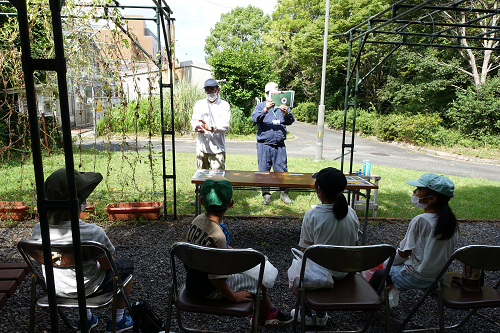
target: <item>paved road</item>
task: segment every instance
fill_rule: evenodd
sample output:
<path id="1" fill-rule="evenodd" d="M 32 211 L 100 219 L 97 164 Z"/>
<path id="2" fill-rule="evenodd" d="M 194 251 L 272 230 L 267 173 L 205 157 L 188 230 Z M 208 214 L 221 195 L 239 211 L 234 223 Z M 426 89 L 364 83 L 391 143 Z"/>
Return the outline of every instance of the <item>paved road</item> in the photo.
<path id="1" fill-rule="evenodd" d="M 380 165 L 441 174 L 478 178 L 483 178 L 500 182 L 500 162 L 471 161 L 461 160 L 447 154 L 441 156 L 399 146 L 395 144 L 379 142 L 364 138 L 356 137 L 354 143 L 353 163 L 361 163 L 366 159 L 370 159 L 372 165 Z M 288 156 L 297 157 L 307 157 L 315 160 L 317 141 L 317 126 L 296 122 L 287 128 L 290 133 L 290 139 L 286 141 Z M 324 159 L 340 161 L 342 152 L 342 132 L 325 129 L 322 158 Z M 226 140 L 227 154 L 256 154 L 256 141 L 240 141 Z M 175 145 L 176 151 L 195 153 L 195 139 L 176 139 Z M 87 135 L 92 133 L 88 132 L 82 135 L 87 137 L 81 141 L 85 148 L 93 148 L 94 144 Z M 344 170 L 349 169 L 350 150 L 345 151 Z M 161 150 L 161 140 L 153 140 L 154 150 Z M 120 150 L 119 141 L 114 141 L 110 147 L 114 150 Z M 143 149 L 146 143 L 145 141 L 138 141 L 139 149 Z M 166 149 L 171 150 L 170 140 L 166 140 Z M 97 149 L 103 149 L 103 142 L 97 142 Z M 135 147 L 134 143 L 129 142 L 130 148 Z M 350 143 L 350 134 L 345 142 Z"/>

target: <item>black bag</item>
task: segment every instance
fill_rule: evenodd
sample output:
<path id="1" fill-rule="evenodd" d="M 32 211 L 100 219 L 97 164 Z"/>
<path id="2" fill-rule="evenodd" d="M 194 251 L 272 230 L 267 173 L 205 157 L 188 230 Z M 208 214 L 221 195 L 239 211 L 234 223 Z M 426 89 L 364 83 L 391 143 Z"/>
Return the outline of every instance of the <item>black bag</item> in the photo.
<path id="1" fill-rule="evenodd" d="M 132 311 L 134 315 L 134 323 L 133 332 L 138 333 L 140 328 L 141 333 L 157 333 L 161 332 L 165 330 L 165 326 L 162 320 L 154 313 L 152 309 L 146 301 L 137 301 L 132 306 Z"/>

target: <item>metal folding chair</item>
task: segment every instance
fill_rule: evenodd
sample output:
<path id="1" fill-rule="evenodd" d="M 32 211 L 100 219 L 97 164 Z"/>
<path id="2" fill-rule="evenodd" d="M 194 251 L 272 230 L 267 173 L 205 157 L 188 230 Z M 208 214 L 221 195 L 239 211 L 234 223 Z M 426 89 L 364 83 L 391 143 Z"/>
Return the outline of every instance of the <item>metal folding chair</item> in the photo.
<path id="1" fill-rule="evenodd" d="M 305 332 L 305 308 L 322 311 L 369 311 L 364 327 L 356 332 L 365 332 L 369 327 L 374 311 L 385 308 L 385 322 L 386 332 L 390 332 L 389 317 L 388 288 L 385 283 L 386 278 L 391 267 L 396 253 L 394 247 L 384 244 L 367 246 L 348 246 L 314 245 L 306 249 L 303 256 L 300 276 L 299 293 L 297 299 L 293 327 L 295 333 L 299 305 L 301 310 L 301 332 Z M 334 281 L 333 289 L 326 289 L 306 290 L 303 285 L 307 260 L 311 260 L 317 264 L 332 270 L 349 273 L 345 278 L 339 281 Z M 359 272 L 378 266 L 388 258 L 389 260 L 383 277 L 376 292 Z M 384 290 L 384 302 L 379 296 Z M 329 331 L 333 332 L 345 332 L 343 331 Z"/>
<path id="2" fill-rule="evenodd" d="M 86 304 L 87 308 L 98 308 L 106 306 L 112 303 L 112 323 L 116 323 L 116 296 L 122 293 L 128 308 L 132 314 L 130 303 L 124 289 L 125 286 L 132 281 L 132 275 L 129 275 L 123 282 L 119 277 L 110 251 L 103 245 L 97 242 L 91 241 L 83 241 L 81 244 L 81 250 L 84 263 L 103 257 L 107 257 L 114 274 L 114 291 L 93 297 L 86 297 Z M 32 277 L 30 311 L 29 332 L 34 332 L 35 320 L 35 305 L 42 307 L 49 307 L 48 296 L 45 294 L 36 299 L 36 284 L 40 285 L 42 289 L 46 292 L 46 284 L 39 270 L 37 263 L 44 265 L 42 241 L 22 240 L 18 244 L 18 249 L 23 258 L 33 272 Z M 53 262 L 51 264 L 56 268 L 67 267 L 71 267 L 75 265 L 73 244 L 69 242 L 53 242 L 51 245 Z M 70 328 L 77 329 L 68 320 L 60 308 L 78 308 L 78 299 L 67 298 L 63 297 L 56 297 L 58 312 L 65 324 Z"/>
<path id="3" fill-rule="evenodd" d="M 456 250 L 444 266 L 439 274 L 405 319 L 398 329 L 398 332 L 406 332 L 438 330 L 443 333 L 445 329 L 458 328 L 464 324 L 475 314 L 487 318 L 478 312 L 479 308 L 500 307 L 500 293 L 498 289 L 500 286 L 500 279 L 493 288 L 485 284 L 479 292 L 469 292 L 464 290 L 459 286 L 452 284 L 452 277 L 461 277 L 461 273 L 448 272 L 449 266 L 456 260 L 473 267 L 488 271 L 500 271 L 500 246 L 474 245 L 469 245 Z M 439 327 L 420 329 L 412 329 L 404 330 L 411 318 L 428 297 L 429 295 L 438 300 L 439 314 Z M 444 307 L 456 310 L 472 310 L 458 323 L 451 326 L 445 327 L 444 322 Z M 445 281 L 441 281 L 441 276 L 445 276 Z M 495 325 L 500 326 L 496 322 L 492 321 Z"/>
<path id="4" fill-rule="evenodd" d="M 187 328 L 182 322 L 181 311 L 224 316 L 242 317 L 252 315 L 256 318 L 258 317 L 262 295 L 261 287 L 265 262 L 264 254 L 252 249 L 222 249 L 207 247 L 186 243 L 178 242 L 172 246 L 170 253 L 173 282 L 169 288 L 169 297 L 166 329 L 167 333 L 170 329 L 173 304 L 176 308 L 179 328 L 185 332 L 219 332 L 205 329 Z M 176 263 L 176 258 L 180 259 L 184 264 L 199 271 L 217 275 L 228 275 L 242 272 L 261 264 L 258 281 L 257 292 L 252 302 L 235 303 L 225 299 L 216 300 L 197 297 L 189 293 L 184 286 L 180 284 L 178 277 L 179 272 Z M 258 326 L 258 320 L 253 320 L 252 332 L 257 332 Z"/>

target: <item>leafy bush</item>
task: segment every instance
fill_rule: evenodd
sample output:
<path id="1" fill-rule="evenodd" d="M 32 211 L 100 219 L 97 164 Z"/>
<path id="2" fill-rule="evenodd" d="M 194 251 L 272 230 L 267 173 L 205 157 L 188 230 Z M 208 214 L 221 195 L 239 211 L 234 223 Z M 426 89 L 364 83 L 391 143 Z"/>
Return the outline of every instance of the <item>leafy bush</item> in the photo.
<path id="1" fill-rule="evenodd" d="M 380 117 L 372 110 L 368 111 L 361 108 L 356 109 L 356 118 L 355 131 L 368 135 L 374 135 L 374 131 L 373 128 L 377 118 Z M 331 111 L 326 111 L 325 122 L 328 127 L 338 130 L 342 130 L 344 121 L 344 110 L 335 110 Z M 351 125 L 352 127 L 353 113 L 352 108 L 347 114 L 346 130 L 352 131 Z"/>
<path id="2" fill-rule="evenodd" d="M 301 103 L 297 105 L 297 106 L 293 108 L 292 112 L 294 116 L 297 121 L 301 121 L 309 123 L 317 123 L 318 117 L 318 107 L 315 103 L 309 102 L 304 102 L 306 103 Z"/>
<path id="3" fill-rule="evenodd" d="M 471 86 L 465 91 L 458 91 L 456 100 L 451 105 L 447 113 L 448 116 L 452 119 L 453 125 L 465 134 L 470 135 L 475 138 L 479 138 L 483 136 L 500 134 L 500 77 L 496 77 L 488 80 L 479 87 Z"/>
<path id="4" fill-rule="evenodd" d="M 375 126 L 375 135 L 383 140 L 391 140 L 414 143 L 420 145 L 428 142 L 430 137 L 435 133 L 442 120 L 437 114 L 425 115 L 420 114 L 408 116 L 409 115 L 391 114 L 390 115 L 382 116 L 377 119 Z"/>
<path id="5" fill-rule="evenodd" d="M 237 107 L 233 106 L 231 109 L 231 120 L 228 132 L 228 134 L 232 134 L 247 135 L 256 132 L 255 126 L 252 120 L 252 116 L 245 116 L 243 110 Z"/>

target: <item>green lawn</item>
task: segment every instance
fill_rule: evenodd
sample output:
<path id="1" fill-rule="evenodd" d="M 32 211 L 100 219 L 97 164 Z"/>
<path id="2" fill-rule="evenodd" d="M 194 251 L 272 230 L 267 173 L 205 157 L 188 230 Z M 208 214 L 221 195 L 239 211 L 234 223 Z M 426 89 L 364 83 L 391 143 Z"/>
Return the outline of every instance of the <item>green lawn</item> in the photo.
<path id="1" fill-rule="evenodd" d="M 154 153 L 150 161 L 147 152 L 107 152 L 87 151 L 79 152 L 75 151 L 75 167 L 82 171 L 94 171 L 103 173 L 104 179 L 88 200 L 97 204 L 97 219 L 104 221 L 107 217 L 104 207 L 111 202 L 146 201 L 163 201 L 162 168 L 161 153 Z M 500 195 L 500 183 L 489 180 L 449 176 L 456 185 L 455 197 L 449 202 L 458 219 L 500 219 L 500 211 L 497 206 Z M 380 184 L 378 217 L 408 219 L 422 212 L 411 205 L 410 196 L 414 188 L 406 184 L 406 179 L 418 179 L 423 172 L 372 165 L 372 173 L 381 176 Z M 274 193 L 272 203 L 267 206 L 261 205 L 261 193 L 257 191 L 236 191 L 234 196 L 235 204 L 227 215 L 284 216 L 292 216 L 301 217 L 310 206 L 319 202 L 314 193 L 291 193 L 290 197 L 294 202 L 290 205 L 283 204 L 279 199 L 279 193 Z M 33 164 L 28 159 L 23 167 L 17 162 L 3 162 L 0 167 L 3 175 L 0 179 L 0 201 L 25 201 L 32 209 L 36 204 L 36 192 L 34 186 Z M 195 155 L 190 153 L 176 153 L 177 184 L 177 215 L 194 213 L 194 208 L 188 204 L 194 197 L 194 186 L 189 182 L 195 171 Z M 288 158 L 289 172 L 315 172 L 327 166 L 340 167 L 340 163 L 332 160 L 316 162 L 308 158 Z M 257 157 L 252 155 L 227 155 L 226 169 L 257 170 Z M 44 156 L 44 172 L 46 177 L 53 171 L 64 166 L 64 156 L 60 155 Z M 173 214 L 173 181 L 167 180 L 167 209 L 169 214 Z M 172 173 L 172 155 L 168 153 L 166 162 L 167 174 Z M 357 170 L 363 166 L 356 164 L 352 167 Z M 358 215 L 364 215 L 359 210 Z"/>

